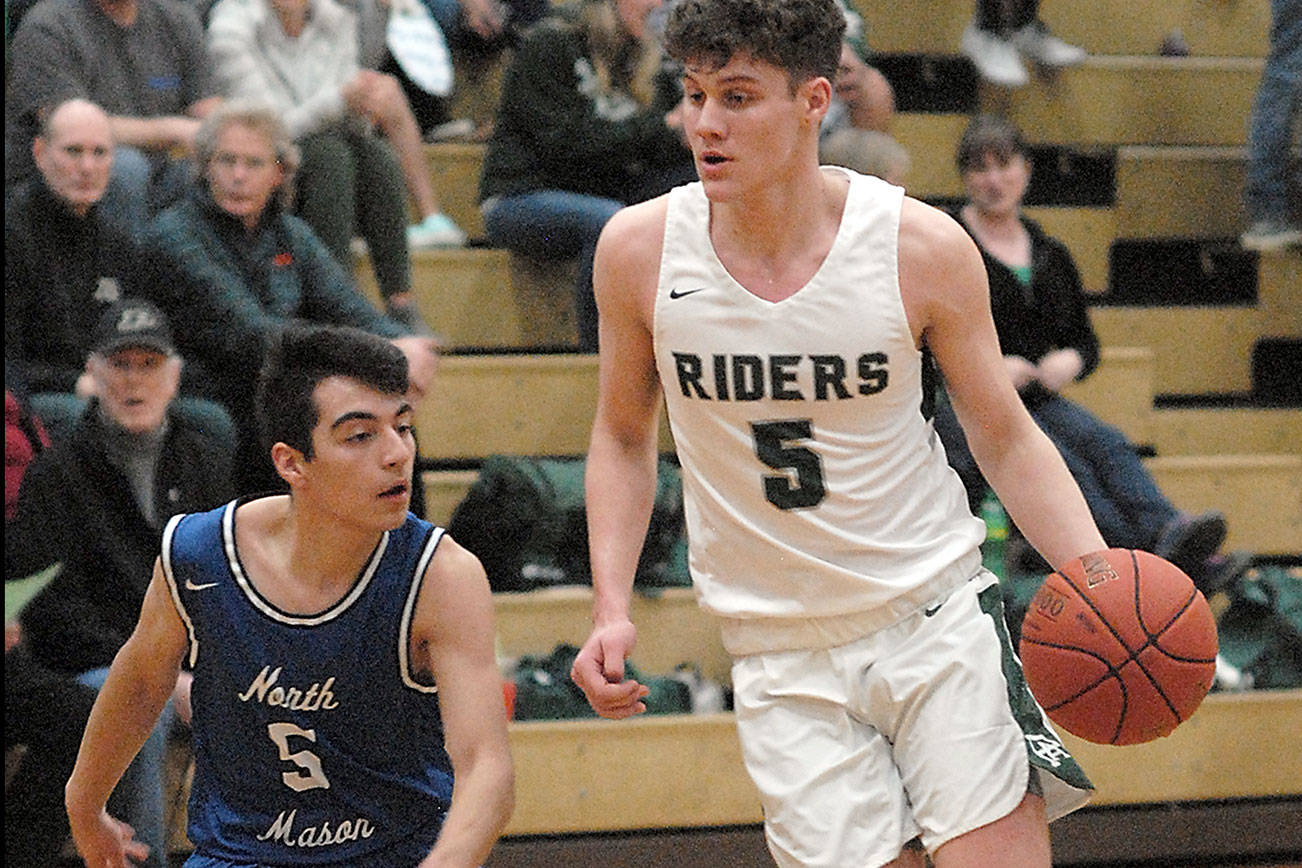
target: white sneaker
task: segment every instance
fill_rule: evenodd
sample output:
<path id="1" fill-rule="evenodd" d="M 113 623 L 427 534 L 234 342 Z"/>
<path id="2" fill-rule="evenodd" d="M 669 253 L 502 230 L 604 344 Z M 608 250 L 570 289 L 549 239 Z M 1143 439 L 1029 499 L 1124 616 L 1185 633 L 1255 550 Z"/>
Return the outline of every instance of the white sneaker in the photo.
<path id="1" fill-rule="evenodd" d="M 467 239 L 466 234 L 445 214 L 440 212 L 427 217 L 419 223 L 407 227 L 407 236 L 408 246 L 413 249 L 425 249 L 463 246 Z"/>
<path id="2" fill-rule="evenodd" d="M 973 63 L 983 79 L 994 85 L 1010 88 L 1021 87 L 1027 83 L 1028 75 L 1013 44 L 994 33 L 978 28 L 973 21 L 963 32 L 960 49 Z"/>
<path id="3" fill-rule="evenodd" d="M 1240 238 L 1241 245 L 1246 249 L 1262 252 L 1271 252 L 1302 244 L 1302 228 L 1291 225 L 1279 219 L 1262 219 L 1253 222 Z"/>
<path id="4" fill-rule="evenodd" d="M 445 122 L 432 128 L 425 133 L 424 138 L 425 143 L 435 143 L 449 141 L 463 140 L 473 136 L 476 130 L 476 123 L 471 118 L 460 118 Z"/>
<path id="5" fill-rule="evenodd" d="M 1086 59 L 1087 53 L 1084 49 L 1067 43 L 1051 34 L 1044 22 L 1034 21 L 1015 32 L 1012 38 L 1013 43 L 1020 52 L 1033 61 L 1044 66 L 1061 67 L 1078 65 Z"/>

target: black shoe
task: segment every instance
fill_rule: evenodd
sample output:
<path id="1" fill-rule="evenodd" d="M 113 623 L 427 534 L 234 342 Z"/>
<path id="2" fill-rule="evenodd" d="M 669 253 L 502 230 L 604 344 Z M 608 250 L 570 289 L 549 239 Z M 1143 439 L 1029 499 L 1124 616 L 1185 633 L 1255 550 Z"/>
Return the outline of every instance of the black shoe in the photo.
<path id="1" fill-rule="evenodd" d="M 1153 549 L 1153 553 L 1169 561 L 1191 576 L 1219 549 L 1227 534 L 1227 527 L 1224 515 L 1218 511 L 1208 511 L 1198 515 L 1180 514 L 1163 528 Z"/>
<path id="2" fill-rule="evenodd" d="M 1210 557 L 1204 562 L 1200 569 L 1190 575 L 1196 587 L 1208 598 L 1220 591 L 1227 589 L 1235 583 L 1251 565 L 1253 558 L 1251 552 L 1237 551 L 1224 554 L 1217 554 Z"/>

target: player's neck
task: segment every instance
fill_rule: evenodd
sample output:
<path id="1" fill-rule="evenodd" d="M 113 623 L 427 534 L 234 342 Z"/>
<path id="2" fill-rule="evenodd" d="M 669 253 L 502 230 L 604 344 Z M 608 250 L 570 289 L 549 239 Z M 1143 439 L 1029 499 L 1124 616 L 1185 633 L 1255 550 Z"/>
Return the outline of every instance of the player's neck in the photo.
<path id="1" fill-rule="evenodd" d="M 795 292 L 811 278 L 827 255 L 839 229 L 848 186 L 843 176 L 826 174 L 815 167 L 813 172 L 756 191 L 754 195 L 711 204 L 710 239 L 721 261 L 736 280 L 755 295 L 777 301 Z"/>
<path id="2" fill-rule="evenodd" d="M 251 581 L 260 593 L 287 611 L 304 614 L 322 611 L 337 602 L 352 587 L 383 534 L 372 529 L 351 527 L 339 521 L 339 516 L 321 513 L 286 497 L 269 504 L 266 510 L 253 516 L 247 534 L 237 534 L 237 541 Z"/>

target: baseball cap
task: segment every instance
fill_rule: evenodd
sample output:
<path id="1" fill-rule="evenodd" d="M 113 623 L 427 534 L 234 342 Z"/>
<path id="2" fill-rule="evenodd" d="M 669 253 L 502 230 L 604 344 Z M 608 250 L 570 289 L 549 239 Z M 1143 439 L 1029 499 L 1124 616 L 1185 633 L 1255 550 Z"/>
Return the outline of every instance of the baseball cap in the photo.
<path id="1" fill-rule="evenodd" d="M 148 301 L 137 299 L 124 299 L 112 305 L 102 316 L 93 335 L 91 350 L 100 355 L 107 355 L 125 348 L 138 347 L 151 349 L 171 355 L 174 351 L 171 332 L 165 314 L 156 306 Z"/>

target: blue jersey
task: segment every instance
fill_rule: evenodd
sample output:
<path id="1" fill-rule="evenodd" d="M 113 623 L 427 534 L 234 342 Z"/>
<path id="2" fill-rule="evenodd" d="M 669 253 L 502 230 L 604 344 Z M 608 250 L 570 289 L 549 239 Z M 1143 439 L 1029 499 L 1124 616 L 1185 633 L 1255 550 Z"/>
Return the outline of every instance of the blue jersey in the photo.
<path id="1" fill-rule="evenodd" d="M 188 810 L 188 832 L 197 856 L 259 865 L 410 866 L 420 861 L 434 845 L 451 800 L 453 770 L 444 748 L 436 686 L 419 681 L 408 660 L 409 631 L 417 594 L 443 531 L 409 514 L 403 526 L 385 533 L 349 591 L 334 606 L 311 616 L 281 611 L 258 592 L 245 573 L 235 543 L 236 501 L 210 512 L 178 516 L 166 526 L 161 562 L 173 599 L 190 635 L 189 661 L 193 669 L 193 743 L 196 767 Z"/>

